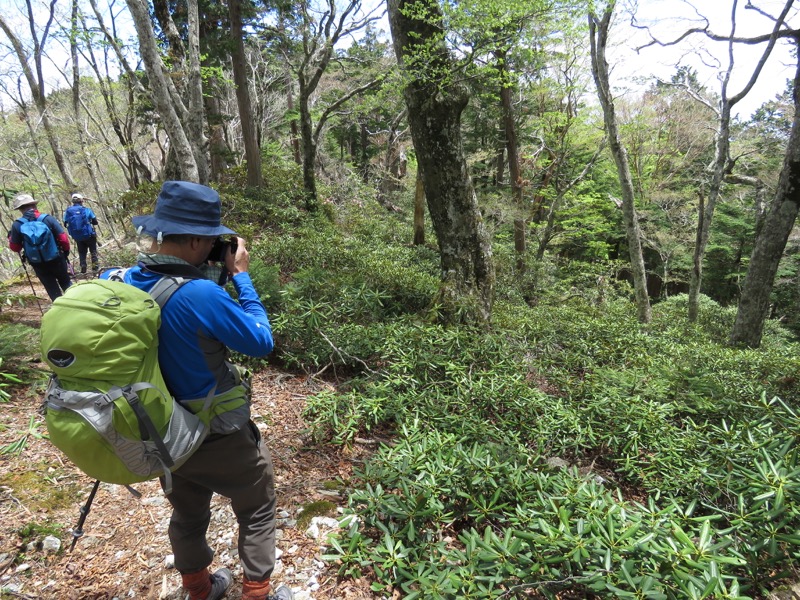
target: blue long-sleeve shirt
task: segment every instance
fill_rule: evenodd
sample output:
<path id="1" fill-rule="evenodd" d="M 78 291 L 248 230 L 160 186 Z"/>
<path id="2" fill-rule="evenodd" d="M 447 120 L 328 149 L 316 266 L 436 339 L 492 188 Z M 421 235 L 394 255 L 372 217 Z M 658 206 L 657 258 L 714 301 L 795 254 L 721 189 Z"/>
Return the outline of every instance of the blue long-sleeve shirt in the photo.
<path id="1" fill-rule="evenodd" d="M 159 363 L 166 383 L 177 400 L 204 398 L 214 389 L 216 394 L 224 393 L 236 385 L 236 378 L 227 363 L 228 348 L 249 356 L 265 356 L 271 352 L 274 344 L 268 315 L 247 273 L 239 273 L 233 277 L 233 283 L 238 295 L 238 303 L 223 288 L 212 281 L 204 279 L 193 279 L 182 285 L 173 295 L 162 309 L 159 333 Z M 162 276 L 136 265 L 125 273 L 124 281 L 148 292 Z"/>

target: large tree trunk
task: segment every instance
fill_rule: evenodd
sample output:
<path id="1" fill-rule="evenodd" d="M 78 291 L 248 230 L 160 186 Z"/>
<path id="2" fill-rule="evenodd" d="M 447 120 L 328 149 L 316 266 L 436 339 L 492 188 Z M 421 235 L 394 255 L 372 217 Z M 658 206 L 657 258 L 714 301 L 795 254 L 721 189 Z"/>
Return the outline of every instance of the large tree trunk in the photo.
<path id="1" fill-rule="evenodd" d="M 299 77 L 299 92 L 298 101 L 299 105 L 301 146 L 302 156 L 302 171 L 304 187 L 306 209 L 314 212 L 317 208 L 317 195 L 315 171 L 315 165 L 317 151 L 313 134 L 313 126 L 310 108 L 310 97 L 316 85 L 311 89 L 307 83 L 302 72 Z"/>
<path id="2" fill-rule="evenodd" d="M 755 242 L 739 303 L 735 322 L 730 338 L 731 343 L 756 347 L 760 345 L 765 321 L 768 315 L 771 293 L 779 263 L 798 214 L 800 195 L 800 57 L 793 85 L 794 117 L 777 189 Z"/>
<path id="3" fill-rule="evenodd" d="M 646 274 L 642 250 L 641 237 L 635 205 L 634 189 L 626 151 L 620 139 L 614 105 L 610 90 L 608 66 L 605 56 L 605 51 L 608 39 L 608 31 L 615 2 L 611 0 L 599 20 L 593 13 L 589 17 L 592 70 L 604 116 L 605 125 L 611 151 L 615 161 L 622 192 L 623 217 L 626 229 L 631 268 L 634 285 L 637 316 L 640 323 L 649 323 L 652 317 L 650 304 L 646 286 Z"/>
<path id="4" fill-rule="evenodd" d="M 197 0 L 187 0 L 188 18 L 188 74 L 187 79 L 188 113 L 186 119 L 186 128 L 189 140 L 194 154 L 198 172 L 198 182 L 205 185 L 209 184 L 209 163 L 207 155 L 208 142 L 205 132 L 205 117 L 200 59 L 199 38 L 199 12 Z"/>
<path id="5" fill-rule="evenodd" d="M 404 94 L 408 110 L 409 122 L 433 226 L 439 243 L 442 281 L 438 301 L 442 321 L 446 323 L 460 322 L 486 324 L 490 321 L 494 292 L 495 275 L 490 239 L 482 220 L 474 190 L 463 154 L 461 135 L 461 115 L 469 100 L 466 88 L 453 81 L 432 81 L 423 73 L 411 70 Z M 425 68 L 436 74 L 453 72 L 452 58 L 442 39 L 442 32 L 438 25 L 441 14 L 435 0 L 416 0 L 388 0 L 390 26 L 396 54 L 401 65 L 412 59 L 418 50 L 427 49 Z M 428 19 L 410 16 L 414 5 L 413 15 L 428 14 Z"/>
<path id="6" fill-rule="evenodd" d="M 245 53 L 243 25 L 241 11 L 241 0 L 229 0 L 229 16 L 231 23 L 231 35 L 234 43 L 232 55 L 232 63 L 238 109 L 241 123 L 247 169 L 247 184 L 252 187 L 260 187 L 263 182 L 261 163 L 261 156 L 253 114 L 249 90 L 248 66 Z"/>
<path id="7" fill-rule="evenodd" d="M 173 101 L 177 96 L 171 93 L 171 87 L 164 70 L 164 66 L 158 50 L 147 6 L 142 0 L 126 0 L 136 29 L 140 47 L 140 52 L 148 75 L 152 99 L 172 144 L 171 149 L 174 153 L 176 171 L 173 176 L 188 181 L 199 182 L 199 171 L 192 147 Z M 180 108 L 185 114 L 185 106 Z"/>

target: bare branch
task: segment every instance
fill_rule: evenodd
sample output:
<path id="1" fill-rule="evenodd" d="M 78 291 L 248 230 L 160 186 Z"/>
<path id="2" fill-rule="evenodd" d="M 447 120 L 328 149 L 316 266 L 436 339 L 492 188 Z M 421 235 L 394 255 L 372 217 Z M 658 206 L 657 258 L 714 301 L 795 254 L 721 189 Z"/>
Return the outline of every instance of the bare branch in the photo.
<path id="1" fill-rule="evenodd" d="M 314 135 L 315 143 L 317 142 L 322 129 L 328 118 L 342 105 L 352 98 L 364 92 L 378 87 L 384 80 L 383 76 L 372 80 L 357 88 L 352 89 L 327 107 L 318 118 L 315 128 Z"/>

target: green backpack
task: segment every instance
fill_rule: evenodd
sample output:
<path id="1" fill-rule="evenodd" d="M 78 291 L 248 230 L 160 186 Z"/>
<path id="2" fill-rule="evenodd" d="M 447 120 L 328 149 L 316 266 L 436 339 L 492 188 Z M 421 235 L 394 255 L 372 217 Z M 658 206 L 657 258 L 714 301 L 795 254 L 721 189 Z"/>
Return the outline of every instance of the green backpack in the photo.
<path id="1" fill-rule="evenodd" d="M 165 493 L 171 492 L 170 472 L 182 465 L 204 440 L 208 432 L 208 420 L 190 412 L 174 400 L 167 388 L 158 364 L 158 332 L 161 308 L 186 279 L 164 276 L 149 294 L 131 285 L 117 281 L 97 279 L 71 285 L 43 316 L 41 326 L 41 355 L 53 371 L 45 398 L 46 423 L 50 439 L 74 464 L 89 476 L 105 482 L 125 485 L 165 476 Z M 207 412 L 214 394 L 213 390 L 200 409 Z"/>

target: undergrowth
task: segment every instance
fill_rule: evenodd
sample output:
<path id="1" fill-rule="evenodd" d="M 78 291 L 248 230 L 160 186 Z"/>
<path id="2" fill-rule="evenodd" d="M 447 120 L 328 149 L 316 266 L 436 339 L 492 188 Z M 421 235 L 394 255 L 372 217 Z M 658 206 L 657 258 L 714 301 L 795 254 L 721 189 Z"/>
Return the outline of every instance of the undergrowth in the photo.
<path id="1" fill-rule="evenodd" d="M 327 555 L 343 577 L 371 576 L 374 590 L 387 595 L 396 589 L 406 598 L 552 597 L 563 590 L 612 598 L 755 598 L 793 576 L 800 556 L 800 536 L 797 396 L 798 344 L 779 325 L 769 322 L 760 350 L 733 349 L 725 343 L 736 312 L 702 297 L 700 321 L 687 323 L 685 295 L 654 304 L 652 324 L 640 326 L 625 283 L 610 281 L 617 265 L 539 265 L 527 276 L 515 277 L 505 268 L 490 330 L 439 326 L 428 315 L 438 287 L 437 257 L 429 248 L 410 246 L 397 232 L 411 232 L 402 215 L 381 216 L 344 206 L 334 221 L 326 217 L 276 236 L 257 250 L 260 261 L 274 266 L 282 285 L 271 310 L 281 361 L 288 366 L 335 378 L 337 386 L 308 399 L 305 415 L 313 440 L 346 445 L 373 432 L 394 432 L 392 445 L 381 449 L 349 485 L 350 515 L 343 533 L 333 538 Z"/>

